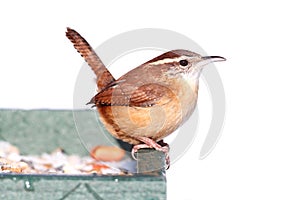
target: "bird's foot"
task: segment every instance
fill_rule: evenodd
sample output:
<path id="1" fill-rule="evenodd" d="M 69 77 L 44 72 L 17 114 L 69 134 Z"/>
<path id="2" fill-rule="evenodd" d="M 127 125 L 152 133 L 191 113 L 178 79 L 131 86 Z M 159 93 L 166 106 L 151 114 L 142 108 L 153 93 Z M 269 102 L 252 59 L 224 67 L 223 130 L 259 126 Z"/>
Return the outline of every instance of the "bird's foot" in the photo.
<path id="1" fill-rule="evenodd" d="M 153 140 L 149 138 L 145 137 L 138 137 L 136 138 L 145 144 L 142 144 L 134 145 L 131 152 L 132 156 L 136 161 L 138 159 L 135 157 L 135 153 L 140 149 L 145 148 L 154 148 L 155 150 L 164 152 L 166 157 L 166 169 L 169 169 L 170 165 L 169 149 L 170 149 L 168 144 L 163 142 L 162 140 L 158 142 L 156 142 Z"/>

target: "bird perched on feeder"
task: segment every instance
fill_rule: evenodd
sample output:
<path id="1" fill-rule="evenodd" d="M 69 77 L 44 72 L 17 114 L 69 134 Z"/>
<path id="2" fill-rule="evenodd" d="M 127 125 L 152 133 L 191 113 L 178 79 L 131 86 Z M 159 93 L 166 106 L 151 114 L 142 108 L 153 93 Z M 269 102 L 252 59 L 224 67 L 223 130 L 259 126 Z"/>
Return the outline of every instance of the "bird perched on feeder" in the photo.
<path id="1" fill-rule="evenodd" d="M 198 95 L 199 76 L 204 66 L 212 62 L 225 61 L 225 58 L 218 56 L 203 56 L 194 52 L 182 49 L 169 51 L 157 57 L 150 60 L 128 72 L 119 78 L 115 79 L 92 48 L 82 36 L 73 29 L 67 28 L 66 35 L 74 45 L 77 50 L 89 65 L 94 72 L 97 78 L 98 93 L 89 101 L 97 107 L 101 121 L 109 132 L 115 137 L 133 145 L 132 151 L 133 157 L 139 148 L 152 148 L 166 153 L 166 163 L 169 167 L 169 146 L 161 141 L 167 136 L 173 132 L 185 122 L 192 114 L 196 106 Z"/>

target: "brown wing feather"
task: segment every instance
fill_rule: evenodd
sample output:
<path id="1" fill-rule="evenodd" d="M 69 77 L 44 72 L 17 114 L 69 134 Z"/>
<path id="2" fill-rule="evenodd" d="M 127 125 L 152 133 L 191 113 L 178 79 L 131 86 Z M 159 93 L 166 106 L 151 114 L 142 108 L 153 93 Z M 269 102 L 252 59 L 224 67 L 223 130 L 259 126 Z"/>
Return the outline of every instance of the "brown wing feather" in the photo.
<path id="1" fill-rule="evenodd" d="M 158 103 L 161 99 L 163 97 L 168 94 L 169 90 L 165 87 L 161 85 L 157 84 L 147 84 L 140 87 L 136 90 L 134 91 L 130 97 L 130 104 L 134 106 L 145 107 L 154 105 Z"/>
<path id="2" fill-rule="evenodd" d="M 98 93 L 90 102 L 93 103 L 97 106 L 105 106 L 109 105 L 114 106 L 128 106 L 145 107 L 152 106 L 158 104 L 163 104 L 170 100 L 170 96 L 173 95 L 172 91 L 166 87 L 158 84 L 151 83 L 138 87 L 133 86 L 131 87 L 127 85 L 125 86 L 122 84 L 111 87 L 103 91 Z M 122 89 L 126 87 L 126 90 Z"/>
<path id="3" fill-rule="evenodd" d="M 106 86 L 115 80 L 111 73 L 109 72 L 101 60 L 97 55 L 90 45 L 88 43 L 79 33 L 74 30 L 70 28 L 67 28 L 66 36 L 67 36 L 69 40 L 73 43 L 75 48 L 81 55 L 89 65 L 92 69 L 96 75 L 97 79 L 97 81 L 98 91 L 99 91 L 103 90 Z"/>

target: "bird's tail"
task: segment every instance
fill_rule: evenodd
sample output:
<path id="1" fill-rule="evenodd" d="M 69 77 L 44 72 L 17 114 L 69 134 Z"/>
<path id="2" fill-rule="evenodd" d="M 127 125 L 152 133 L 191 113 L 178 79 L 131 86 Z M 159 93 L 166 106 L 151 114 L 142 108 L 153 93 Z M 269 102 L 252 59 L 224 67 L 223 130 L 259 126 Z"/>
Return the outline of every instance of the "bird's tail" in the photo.
<path id="1" fill-rule="evenodd" d="M 97 78 L 97 81 L 98 91 L 100 91 L 115 80 L 111 73 L 108 70 L 91 46 L 88 43 L 79 33 L 74 30 L 70 28 L 67 28 L 66 35 L 68 39 L 72 42 L 75 48 L 81 55 L 85 60 L 94 72 Z"/>

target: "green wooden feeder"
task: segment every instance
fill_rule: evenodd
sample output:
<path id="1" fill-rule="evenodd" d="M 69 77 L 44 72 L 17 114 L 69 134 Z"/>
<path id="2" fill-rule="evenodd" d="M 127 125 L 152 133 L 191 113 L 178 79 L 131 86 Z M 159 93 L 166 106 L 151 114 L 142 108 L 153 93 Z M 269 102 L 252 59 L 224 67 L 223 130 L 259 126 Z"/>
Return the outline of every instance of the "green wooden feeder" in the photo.
<path id="1" fill-rule="evenodd" d="M 60 199 L 79 199 L 120 200 L 118 199 L 129 200 L 159 200 L 166 199 L 166 183 L 165 172 L 163 167 L 164 161 L 164 155 L 160 152 L 148 149 L 144 149 L 138 152 L 137 173 L 130 175 L 116 175 L 112 176 L 106 175 L 101 176 L 97 175 L 49 175 L 0 173 L 0 199 Z M 116 145 L 123 146 L 124 144 L 118 142 L 109 134 L 105 132 L 100 133 L 101 126 L 99 123 L 97 113 L 92 110 L 14 110 L 4 109 L 0 111 L 0 140 L 8 141 L 19 148 L 22 154 L 32 155 L 36 155 L 42 152 L 50 152 L 59 147 L 63 148 L 69 154 L 74 154 L 86 157 L 89 153 L 89 148 L 95 145 Z"/>

